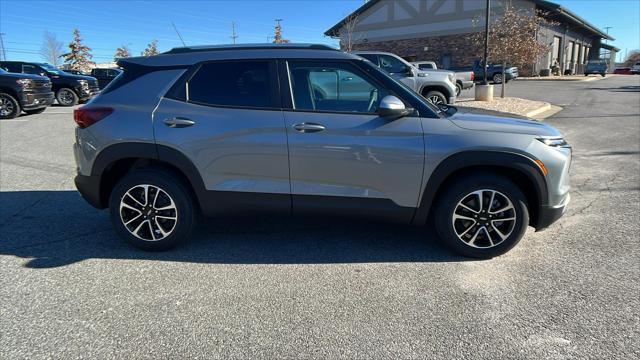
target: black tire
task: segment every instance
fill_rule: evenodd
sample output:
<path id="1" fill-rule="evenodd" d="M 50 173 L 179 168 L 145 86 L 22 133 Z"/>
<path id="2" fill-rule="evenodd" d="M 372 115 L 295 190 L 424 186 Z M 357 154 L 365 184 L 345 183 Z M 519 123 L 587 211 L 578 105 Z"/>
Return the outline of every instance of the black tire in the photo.
<path id="1" fill-rule="evenodd" d="M 26 114 L 31 115 L 35 114 L 39 114 L 45 111 L 46 109 L 46 107 L 44 107 L 42 108 L 30 110 L 24 110 Z"/>
<path id="2" fill-rule="evenodd" d="M 21 108 L 19 102 L 11 95 L 7 93 L 0 92 L 0 119 L 13 119 L 17 117 L 21 114 Z"/>
<path id="3" fill-rule="evenodd" d="M 604 77 L 607 75 L 604 73 L 599 74 L 603 77 Z"/>
<path id="4" fill-rule="evenodd" d="M 448 103 L 448 101 L 444 94 L 438 91 L 433 90 L 435 91 L 429 91 L 424 94 L 424 96 L 427 100 L 435 105 L 443 105 Z M 438 103 L 434 103 L 434 102 L 436 98 L 438 99 Z"/>
<path id="5" fill-rule="evenodd" d="M 456 83 L 456 97 L 459 97 L 461 93 L 462 89 L 462 86 L 458 83 Z"/>
<path id="6" fill-rule="evenodd" d="M 155 169 L 145 169 L 132 172 L 124 176 L 116 185 L 110 195 L 109 205 L 112 222 L 117 234 L 127 242 L 140 249 L 148 251 L 161 251 L 169 249 L 188 239 L 196 223 L 197 215 L 194 201 L 186 185 L 174 175 L 166 171 Z M 158 212 L 153 218 L 157 229 L 160 225 L 156 222 L 155 216 L 163 215 L 168 216 L 175 216 L 176 220 L 163 228 L 169 234 L 159 240 L 143 239 L 135 235 L 125 226 L 123 218 L 129 210 L 120 209 L 121 199 L 126 198 L 128 203 L 133 204 L 125 194 L 130 190 L 145 184 L 154 186 L 162 190 L 172 199 L 175 206 L 175 212 L 165 213 Z M 155 237 L 148 228 L 154 229 L 150 219 L 141 222 L 148 221 L 145 229 L 140 228 L 138 234 L 143 237 Z M 154 195 L 153 189 L 149 189 L 149 198 Z M 135 217 L 136 212 L 132 212 L 130 218 Z M 132 223 L 131 227 L 137 227 L 138 223 Z M 153 232 L 161 237 L 159 230 Z M 138 211 L 142 217 L 144 211 Z M 160 219 L 160 222 L 169 220 Z M 165 203 L 160 205 L 168 204 L 165 198 Z"/>
<path id="7" fill-rule="evenodd" d="M 492 79 L 495 84 L 500 84 L 502 81 L 502 75 L 501 73 L 497 73 L 493 75 Z"/>
<path id="8" fill-rule="evenodd" d="M 435 225 L 441 241 L 448 247 L 457 253 L 469 257 L 487 259 L 504 254 L 516 245 L 521 239 L 525 233 L 529 222 L 529 215 L 526 198 L 520 189 L 509 179 L 501 176 L 486 174 L 465 177 L 447 186 L 438 198 L 434 211 L 435 217 Z M 459 211 L 458 203 L 475 191 L 485 189 L 495 191 L 505 196 L 512 203 L 516 221 L 505 226 L 512 226 L 511 231 L 505 239 L 501 241 L 496 230 L 491 225 L 487 227 L 493 233 L 493 237 L 498 240 L 497 245 L 490 247 L 475 247 L 460 239 L 456 233 L 455 224 L 453 216 L 457 207 Z M 478 232 L 478 237 L 474 242 L 481 240 L 489 245 L 487 238 L 483 235 L 484 231 L 471 226 L 471 232 Z M 482 213 L 477 213 L 480 218 L 476 221 L 492 221 L 484 219 Z M 489 198 L 490 192 L 486 192 L 484 198 Z M 461 236 L 466 235 L 461 231 Z M 511 216 L 510 213 L 503 216 Z"/>
<path id="9" fill-rule="evenodd" d="M 62 106 L 73 106 L 77 105 L 79 101 L 79 97 L 77 95 L 72 89 L 66 88 L 60 88 L 56 93 L 56 99 L 59 105 Z"/>

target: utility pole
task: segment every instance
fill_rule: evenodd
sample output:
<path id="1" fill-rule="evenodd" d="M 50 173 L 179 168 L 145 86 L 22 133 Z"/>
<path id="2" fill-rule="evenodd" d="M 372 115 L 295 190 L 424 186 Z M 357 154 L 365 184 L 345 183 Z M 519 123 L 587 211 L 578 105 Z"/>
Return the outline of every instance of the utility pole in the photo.
<path id="1" fill-rule="evenodd" d="M 236 44 L 236 40 L 238 37 L 238 35 L 236 33 L 235 26 L 235 22 L 232 22 L 232 34 L 231 36 L 233 44 Z"/>
<path id="2" fill-rule="evenodd" d="M 0 47 L 2 51 L 1 53 L 2 55 L 2 60 L 5 61 L 6 61 L 6 56 L 5 49 L 3 41 L 3 35 L 5 35 L 5 33 L 0 33 Z"/>
<path id="3" fill-rule="evenodd" d="M 605 29 L 607 36 L 609 33 L 609 29 L 614 28 L 611 26 L 607 26 L 603 28 Z M 607 44 L 608 39 L 605 39 L 605 44 Z"/>
<path id="4" fill-rule="evenodd" d="M 484 57 L 483 72 L 484 80 L 483 84 L 488 86 L 487 71 L 488 66 L 489 46 L 489 37 L 490 15 L 490 0 L 486 0 L 485 25 L 485 36 L 484 53 Z"/>
<path id="5" fill-rule="evenodd" d="M 183 45 L 184 46 L 186 47 L 186 45 L 177 28 L 174 23 L 173 21 L 172 23 L 171 23 L 176 33 Z"/>

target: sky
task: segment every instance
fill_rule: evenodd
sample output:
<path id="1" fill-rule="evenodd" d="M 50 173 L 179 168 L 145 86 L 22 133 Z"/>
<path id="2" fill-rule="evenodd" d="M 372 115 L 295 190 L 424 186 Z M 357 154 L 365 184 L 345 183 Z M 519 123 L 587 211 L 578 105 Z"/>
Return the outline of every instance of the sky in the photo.
<path id="1" fill-rule="evenodd" d="M 62 1 L 0 0 L 0 31 L 3 35 L 6 57 L 10 60 L 42 61 L 39 51 L 45 31 L 53 32 L 65 45 L 71 40 L 73 28 L 78 27 L 86 45 L 93 49 L 94 61 L 99 63 L 111 61 L 118 46 L 127 45 L 134 55 L 139 55 L 149 42 L 157 38 L 160 52 L 182 45 L 173 27 L 173 22 L 187 45 L 223 44 L 232 42 L 232 22 L 235 22 L 238 43 L 251 43 L 273 41 L 275 19 L 282 19 L 283 37 L 294 42 L 311 42 L 338 46 L 337 40 L 323 36 L 325 31 L 362 4 L 365 0 L 307 0 L 271 1 L 267 0 L 205 1 Z M 621 53 L 640 48 L 640 0 L 555 0 L 559 3 L 601 29 L 611 25 L 610 34 L 617 39 L 611 43 L 621 49 Z"/>

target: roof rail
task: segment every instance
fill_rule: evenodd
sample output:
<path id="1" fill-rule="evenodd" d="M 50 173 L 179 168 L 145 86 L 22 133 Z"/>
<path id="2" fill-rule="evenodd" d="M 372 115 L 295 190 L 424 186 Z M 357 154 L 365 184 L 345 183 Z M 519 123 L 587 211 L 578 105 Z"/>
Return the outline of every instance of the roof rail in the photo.
<path id="1" fill-rule="evenodd" d="M 294 44 L 288 43 L 290 44 L 248 44 L 226 45 L 204 45 L 198 46 L 176 47 L 162 54 L 175 54 L 201 52 L 235 50 L 259 50 L 282 49 L 296 49 L 319 50 L 326 50 L 339 51 L 339 50 L 327 45 L 317 44 L 308 44 L 300 43 Z"/>

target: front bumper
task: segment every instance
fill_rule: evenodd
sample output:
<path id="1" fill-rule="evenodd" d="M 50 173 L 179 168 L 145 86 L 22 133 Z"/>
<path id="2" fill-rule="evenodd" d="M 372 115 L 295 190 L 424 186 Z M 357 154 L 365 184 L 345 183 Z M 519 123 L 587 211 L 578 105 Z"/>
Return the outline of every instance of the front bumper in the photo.
<path id="1" fill-rule="evenodd" d="M 545 229 L 562 217 L 566 211 L 568 207 L 570 200 L 570 196 L 568 193 L 566 197 L 561 205 L 555 206 L 541 206 L 539 211 L 537 224 L 535 226 L 536 231 L 540 231 Z"/>
<path id="2" fill-rule="evenodd" d="M 23 92 L 20 99 L 22 108 L 25 110 L 31 110 L 49 106 L 54 103 L 54 93 L 49 91 L 50 92 Z"/>

